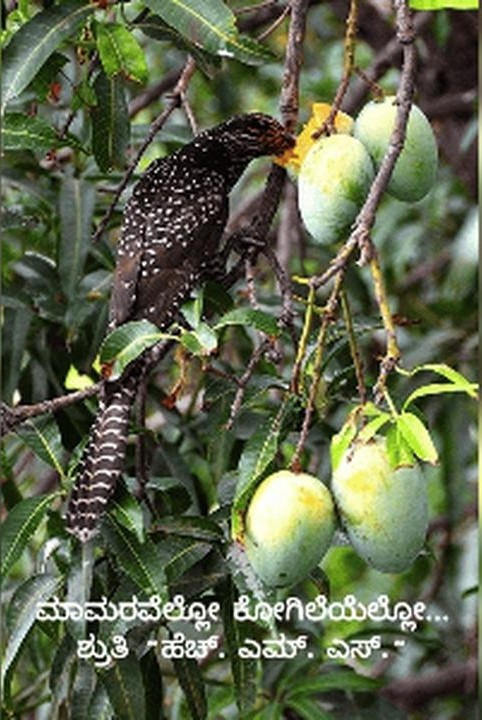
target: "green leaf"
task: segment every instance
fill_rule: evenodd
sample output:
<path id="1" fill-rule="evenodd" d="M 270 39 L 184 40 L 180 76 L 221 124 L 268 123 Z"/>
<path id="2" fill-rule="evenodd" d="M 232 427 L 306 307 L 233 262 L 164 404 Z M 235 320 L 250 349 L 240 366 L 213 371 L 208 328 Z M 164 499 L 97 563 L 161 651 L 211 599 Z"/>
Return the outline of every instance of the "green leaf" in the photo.
<path id="1" fill-rule="evenodd" d="M 101 62 L 107 76 L 111 77 L 122 72 L 129 80 L 133 80 L 139 83 L 145 83 L 148 78 L 148 69 L 143 50 L 131 32 L 123 25 L 112 23 L 97 23 L 96 27 L 97 45 Z"/>
<path id="2" fill-rule="evenodd" d="M 320 708 L 319 704 L 315 700 L 301 696 L 298 698 L 294 698 L 288 701 L 288 706 L 297 713 L 297 715 L 304 720 L 335 720 L 335 716 Z"/>
<path id="3" fill-rule="evenodd" d="M 428 430 L 424 424 L 415 414 L 407 412 L 402 412 L 398 417 L 396 423 L 401 435 L 410 447 L 414 454 L 420 459 L 435 465 L 438 460 L 438 454 Z"/>
<path id="4" fill-rule="evenodd" d="M 44 102 L 47 98 L 51 89 L 51 85 L 57 77 L 61 68 L 70 61 L 66 56 L 58 52 L 54 52 L 47 60 L 36 74 L 30 86 L 36 94 L 38 100 Z"/>
<path id="5" fill-rule="evenodd" d="M 23 642 L 30 631 L 36 620 L 37 604 L 46 601 L 59 590 L 63 582 L 61 578 L 48 574 L 34 575 L 17 588 L 10 602 L 7 613 L 8 639 L 4 659 L 2 663 L 2 683 L 12 664 L 16 658 Z"/>
<path id="6" fill-rule="evenodd" d="M 2 555 L 0 575 L 4 577 L 23 552 L 31 538 L 46 514 L 48 509 L 57 493 L 41 495 L 25 499 L 18 503 L 12 508 L 3 522 L 0 529 Z"/>
<path id="7" fill-rule="evenodd" d="M 160 519 L 155 526 L 155 531 L 161 531 L 170 535 L 177 535 L 183 537 L 187 537 L 210 542 L 217 542 L 224 539 L 224 533 L 221 527 L 211 519 L 202 517 L 190 516 L 168 516 Z"/>
<path id="8" fill-rule="evenodd" d="M 130 653 L 128 657 L 116 662 L 112 668 L 101 672 L 101 676 L 106 689 L 116 717 L 120 720 L 140 720 L 145 717 L 145 698 L 143 681 L 139 663 L 136 657 Z"/>
<path id="9" fill-rule="evenodd" d="M 449 380 L 450 384 L 436 384 L 423 386 L 415 390 L 406 400 L 403 407 L 405 409 L 415 398 L 431 394 L 438 394 L 454 392 L 465 392 L 474 399 L 478 399 L 478 385 L 471 382 L 458 371 L 443 363 L 428 363 L 416 367 L 409 371 L 398 368 L 398 372 L 404 376 L 411 377 L 420 372 L 427 371 L 436 373 Z M 423 389 L 426 387 L 432 387 L 435 391 L 427 392 Z"/>
<path id="10" fill-rule="evenodd" d="M 128 530 L 134 533 L 140 543 L 144 542 L 144 526 L 142 509 L 136 498 L 129 492 L 124 489 L 120 494 L 116 489 L 116 497 L 112 502 L 110 511 L 120 525 L 122 525 Z"/>
<path id="11" fill-rule="evenodd" d="M 218 344 L 218 340 L 216 335 L 210 327 L 205 322 L 200 322 L 195 330 L 183 332 L 180 337 L 180 343 L 191 353 L 195 356 L 202 357 L 206 357 L 213 353 L 217 348 Z"/>
<path id="12" fill-rule="evenodd" d="M 169 25 L 173 27 L 190 42 L 217 56 L 234 58 L 246 64 L 260 64 L 273 59 L 273 55 L 267 48 L 248 37 L 240 35 L 236 27 L 235 16 L 224 2 L 220 0 L 147 0 L 146 5 L 155 13 L 161 16 Z"/>
<path id="13" fill-rule="evenodd" d="M 280 335 L 280 330 L 276 318 L 269 314 L 262 311 L 251 308 L 237 308 L 224 315 L 215 326 L 216 330 L 229 325 L 239 325 L 253 327 L 257 330 L 271 336 L 276 337 Z"/>
<path id="14" fill-rule="evenodd" d="M 393 420 L 392 415 L 386 412 L 380 412 L 380 414 L 372 420 L 366 424 L 358 434 L 358 438 L 365 443 L 372 439 L 381 428 L 389 422 Z"/>
<path id="15" fill-rule="evenodd" d="M 349 671 L 334 671 L 332 672 L 297 682 L 295 686 L 291 688 L 287 696 L 290 703 L 292 698 L 298 698 L 298 696 L 328 692 L 334 690 L 338 690 L 356 692 L 364 692 L 375 691 L 381 686 L 382 682 L 378 680 Z"/>
<path id="16" fill-rule="evenodd" d="M 450 8 L 458 10 L 465 10 L 478 9 L 479 5 L 478 0 L 409 0 L 409 5 L 412 9 L 429 11 Z"/>
<path id="17" fill-rule="evenodd" d="M 62 440 L 58 426 L 54 418 L 47 416 L 26 421 L 21 427 L 16 430 L 17 434 L 30 449 L 43 461 L 55 469 L 63 481 L 66 477 L 62 467 L 63 451 L 63 447 Z"/>
<path id="18" fill-rule="evenodd" d="M 469 387 L 460 385 L 445 383 L 432 383 L 427 385 L 422 386 L 411 393 L 404 403 L 403 408 L 405 409 L 415 400 L 421 397 L 433 395 L 439 395 L 464 392 L 474 399 L 477 399 L 478 383 L 470 383 Z"/>
<path id="19" fill-rule="evenodd" d="M 167 588 L 164 570 L 159 558 L 159 554 L 153 542 L 148 537 L 142 544 L 134 534 L 116 522 L 115 518 L 109 513 L 102 524 L 102 533 L 106 540 L 108 546 L 116 555 L 119 565 L 125 572 L 147 595 L 158 594 L 162 599 L 166 599 L 167 593 Z"/>
<path id="20" fill-rule="evenodd" d="M 388 430 L 386 436 L 386 446 L 390 468 L 395 469 L 402 466 L 411 466 L 415 464 L 416 460 L 415 456 L 410 446 L 401 434 L 400 429 L 397 424 L 393 424 Z"/>
<path id="21" fill-rule="evenodd" d="M 197 66 L 207 77 L 212 78 L 222 63 L 221 59 L 212 55 L 190 43 L 183 35 L 171 27 L 158 16 L 154 15 L 150 15 L 135 25 L 138 28 L 149 37 L 162 42 L 169 42 L 182 51 L 193 56 Z"/>
<path id="22" fill-rule="evenodd" d="M 241 623 L 235 620 L 233 611 L 235 595 L 233 582 L 228 579 L 226 588 L 223 594 L 223 623 L 226 643 L 229 654 L 237 704 L 241 715 L 247 713 L 254 705 L 257 693 L 257 662 L 253 659 L 244 659 L 239 656 L 239 649 L 243 644 L 249 631 L 245 623 Z"/>
<path id="23" fill-rule="evenodd" d="M 187 571 L 210 552 L 211 546 L 209 543 L 197 541 L 193 542 L 182 538 L 182 542 L 173 543 L 171 538 L 170 546 L 174 551 L 165 565 L 166 574 L 170 584 L 177 580 Z"/>
<path id="24" fill-rule="evenodd" d="M 344 455 L 348 449 L 356 434 L 356 424 L 349 420 L 343 426 L 339 432 L 332 437 L 330 447 L 330 451 L 332 471 L 336 470 Z"/>
<path id="25" fill-rule="evenodd" d="M 205 720 L 207 717 L 207 702 L 201 670 L 195 660 L 186 658 L 173 659 L 173 665 L 180 685 L 186 698 L 192 720 Z"/>
<path id="26" fill-rule="evenodd" d="M 100 348 L 100 363 L 105 364 L 114 363 L 112 369 L 111 380 L 118 378 L 129 364 L 142 354 L 142 352 L 163 339 L 171 337 L 160 331 L 155 324 L 145 320 L 127 322 L 117 328 L 107 336 Z"/>
<path id="27" fill-rule="evenodd" d="M 90 248 L 91 228 L 95 202 L 95 189 L 93 184 L 68 175 L 62 181 L 59 194 L 60 226 L 61 236 L 58 251 L 58 269 L 62 288 L 68 300 L 75 301 L 75 289 L 82 278 L 86 258 Z"/>
<path id="28" fill-rule="evenodd" d="M 276 414 L 272 416 L 259 427 L 251 437 L 246 445 L 238 465 L 239 476 L 232 511 L 232 535 L 235 539 L 242 533 L 243 525 L 243 515 L 249 501 L 262 475 L 273 460 L 278 450 L 279 444 L 283 434 L 285 422 L 293 410 L 296 400 L 289 396 L 283 403 Z"/>
<path id="29" fill-rule="evenodd" d="M 78 140 L 69 134 L 62 138 L 60 138 L 57 132 L 50 124 L 40 117 L 32 117 L 22 113 L 12 113 L 5 114 L 2 131 L 2 136 L 4 149 L 9 150 L 31 150 L 37 152 L 43 152 L 61 147 L 70 146 L 80 149 L 81 145 Z"/>
<path id="30" fill-rule="evenodd" d="M 2 94 L 1 108 L 3 113 L 7 104 L 21 93 L 33 79 L 44 64 L 62 42 L 80 28 L 90 14 L 94 12 L 95 5 L 84 0 L 67 0 L 58 5 L 52 6 L 38 13 L 18 30 L 7 47 L 3 57 Z"/>
<path id="31" fill-rule="evenodd" d="M 94 87 L 97 103 L 92 109 L 92 145 L 95 158 L 100 169 L 105 173 L 114 167 L 122 169 L 126 163 L 127 150 L 130 134 L 130 126 L 127 103 L 123 84 L 119 76 L 108 77 L 102 70 L 94 82 Z"/>

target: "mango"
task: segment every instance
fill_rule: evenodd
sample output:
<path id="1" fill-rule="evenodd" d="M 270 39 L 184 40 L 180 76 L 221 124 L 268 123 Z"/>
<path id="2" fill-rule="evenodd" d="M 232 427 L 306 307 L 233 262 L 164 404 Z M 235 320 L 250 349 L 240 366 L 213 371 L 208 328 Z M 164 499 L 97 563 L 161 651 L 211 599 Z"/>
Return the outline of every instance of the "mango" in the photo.
<path id="1" fill-rule="evenodd" d="M 414 202 L 423 198 L 434 185 L 438 166 L 438 155 L 436 139 L 427 117 L 416 105 L 412 105 L 407 126 L 405 143 L 395 165 L 392 176 L 387 187 L 387 193 L 404 202 Z M 394 127 L 397 108 L 395 96 L 387 96 L 382 102 L 372 101 L 363 108 L 357 118 L 353 130 L 354 136 L 364 144 L 378 169 L 387 150 Z"/>
<path id="2" fill-rule="evenodd" d="M 272 587 L 284 587 L 304 579 L 313 568 L 318 565 L 330 545 L 335 529 L 334 506 L 330 491 L 318 478 L 308 474 L 281 470 L 267 477 L 257 488 L 250 502 L 246 516 L 244 542 L 247 556 L 255 572 L 266 585 Z"/>
<path id="3" fill-rule="evenodd" d="M 306 155 L 301 165 L 298 182 L 299 200 L 299 209 L 305 227 L 316 242 L 324 245 L 328 245 L 344 239 L 349 233 L 352 224 L 365 200 L 374 177 L 374 168 L 367 151 L 360 141 L 347 134 L 338 134 L 322 138 L 313 145 Z"/>
<path id="4" fill-rule="evenodd" d="M 418 466 L 405 466 L 394 469 L 389 464 L 385 438 L 378 437 L 365 444 L 356 444 L 345 453 L 333 474 L 332 489 L 341 520 L 352 545 L 359 555 L 372 567 L 384 573 L 398 573 L 408 569 L 423 547 L 428 526 L 428 504 L 426 486 Z"/>

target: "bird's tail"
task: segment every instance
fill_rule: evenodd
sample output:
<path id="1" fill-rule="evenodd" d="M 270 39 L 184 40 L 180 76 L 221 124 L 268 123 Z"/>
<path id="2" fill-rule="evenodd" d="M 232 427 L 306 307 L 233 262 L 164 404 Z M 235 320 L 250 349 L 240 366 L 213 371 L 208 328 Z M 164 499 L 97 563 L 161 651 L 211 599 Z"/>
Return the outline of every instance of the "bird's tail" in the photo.
<path id="1" fill-rule="evenodd" d="M 138 373 L 129 372 L 118 381 L 112 383 L 106 382 L 96 418 L 87 444 L 83 453 L 78 474 L 69 501 L 66 516 L 66 529 L 81 541 L 85 542 L 96 534 L 99 521 L 105 511 L 107 503 L 114 492 L 117 480 L 123 469 L 128 433 L 129 412 L 134 400 L 140 380 Z"/>

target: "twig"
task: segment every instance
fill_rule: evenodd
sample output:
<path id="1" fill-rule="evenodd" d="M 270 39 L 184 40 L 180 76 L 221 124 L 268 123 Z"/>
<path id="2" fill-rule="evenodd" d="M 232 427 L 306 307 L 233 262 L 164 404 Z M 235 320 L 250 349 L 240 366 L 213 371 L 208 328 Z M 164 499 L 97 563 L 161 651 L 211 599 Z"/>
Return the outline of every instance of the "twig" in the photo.
<path id="1" fill-rule="evenodd" d="M 13 408 L 4 403 L 0 403 L 0 426 L 1 434 L 3 435 L 11 431 L 18 425 L 30 418 L 38 416 L 43 414 L 52 413 L 95 395 L 98 393 L 103 383 L 99 382 L 88 388 L 30 405 L 20 405 Z"/>
<path id="2" fill-rule="evenodd" d="M 345 324 L 347 332 L 350 350 L 354 365 L 358 391 L 361 406 L 365 404 L 367 399 L 367 394 L 363 370 L 363 363 L 357 343 L 347 294 L 343 288 L 341 291 L 341 305 Z"/>
<path id="3" fill-rule="evenodd" d="M 154 138 L 157 133 L 164 125 L 174 110 L 180 106 L 182 101 L 182 97 L 195 70 L 196 66 L 195 61 L 190 56 L 185 64 L 180 77 L 175 87 L 170 101 L 168 105 L 160 115 L 155 119 L 151 125 L 149 133 L 134 157 L 114 195 L 113 199 L 108 209 L 99 224 L 92 238 L 93 243 L 98 241 L 105 230 L 120 197 L 122 193 L 127 186 L 133 173 L 141 157 Z"/>
<path id="4" fill-rule="evenodd" d="M 291 462 L 291 467 L 294 473 L 301 471 L 301 457 L 306 441 L 310 427 L 321 377 L 321 371 L 328 327 L 334 322 L 337 306 L 344 278 L 346 267 L 342 267 L 335 277 L 333 287 L 323 311 L 323 315 L 318 336 L 313 367 L 313 378 L 310 386 L 308 399 L 303 420 L 302 426 L 296 447 Z"/>
<path id="5" fill-rule="evenodd" d="M 257 36 L 257 41 L 262 41 L 276 30 L 281 24 L 290 12 L 290 6 L 286 5 L 284 9 L 281 12 L 278 18 L 276 18 L 270 26 Z"/>

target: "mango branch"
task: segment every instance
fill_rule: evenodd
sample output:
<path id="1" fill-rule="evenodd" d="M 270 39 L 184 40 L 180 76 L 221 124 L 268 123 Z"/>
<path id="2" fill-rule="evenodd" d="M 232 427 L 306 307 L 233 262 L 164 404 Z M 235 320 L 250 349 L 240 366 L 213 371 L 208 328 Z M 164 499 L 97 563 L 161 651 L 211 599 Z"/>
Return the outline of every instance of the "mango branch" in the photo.
<path id="1" fill-rule="evenodd" d="M 361 406 L 365 404 L 367 400 L 367 394 L 364 376 L 362 358 L 358 346 L 354 329 L 351 311 L 346 291 L 342 287 L 340 295 L 341 305 L 344 320 L 347 332 L 351 356 L 354 364 L 355 373 L 357 381 L 358 392 Z"/>
<path id="2" fill-rule="evenodd" d="M 342 288 L 346 267 L 340 269 L 335 277 L 333 287 L 323 311 L 322 319 L 318 335 L 315 354 L 313 372 L 313 377 L 311 383 L 301 431 L 291 463 L 291 469 L 295 472 L 300 472 L 301 468 L 301 464 L 300 459 L 305 445 L 314 411 L 322 373 L 322 364 L 324 355 L 327 333 L 329 326 L 333 323 L 336 316 L 336 310 Z"/>
<path id="3" fill-rule="evenodd" d="M 330 113 L 320 128 L 315 131 L 312 135 L 313 139 L 317 139 L 327 132 L 329 133 L 333 132 L 334 122 L 337 114 L 340 109 L 349 86 L 350 80 L 355 68 L 355 56 L 358 8 L 358 0 L 351 0 L 350 7 L 346 23 L 346 30 L 344 42 L 344 58 L 342 78 L 335 94 Z"/>

